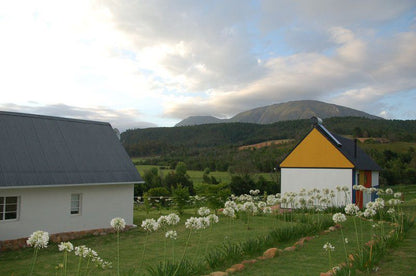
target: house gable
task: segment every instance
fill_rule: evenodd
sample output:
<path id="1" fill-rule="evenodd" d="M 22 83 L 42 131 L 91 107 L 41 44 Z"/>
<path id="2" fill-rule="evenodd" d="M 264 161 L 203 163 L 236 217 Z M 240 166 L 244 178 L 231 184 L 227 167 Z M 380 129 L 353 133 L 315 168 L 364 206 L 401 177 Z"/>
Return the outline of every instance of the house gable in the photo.
<path id="1" fill-rule="evenodd" d="M 279 166 L 283 168 L 354 168 L 354 165 L 319 131 L 315 127 L 297 146 L 283 161 Z"/>

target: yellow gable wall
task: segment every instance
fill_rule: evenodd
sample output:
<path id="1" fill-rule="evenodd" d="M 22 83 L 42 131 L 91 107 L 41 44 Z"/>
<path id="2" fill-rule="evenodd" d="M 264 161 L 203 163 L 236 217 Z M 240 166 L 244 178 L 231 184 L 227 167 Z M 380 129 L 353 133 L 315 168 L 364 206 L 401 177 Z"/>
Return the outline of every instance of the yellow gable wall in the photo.
<path id="1" fill-rule="evenodd" d="M 289 167 L 312 168 L 353 168 L 354 166 L 335 146 L 328 141 L 326 137 L 321 134 L 315 127 L 304 139 L 286 158 L 280 165 L 280 167 Z"/>

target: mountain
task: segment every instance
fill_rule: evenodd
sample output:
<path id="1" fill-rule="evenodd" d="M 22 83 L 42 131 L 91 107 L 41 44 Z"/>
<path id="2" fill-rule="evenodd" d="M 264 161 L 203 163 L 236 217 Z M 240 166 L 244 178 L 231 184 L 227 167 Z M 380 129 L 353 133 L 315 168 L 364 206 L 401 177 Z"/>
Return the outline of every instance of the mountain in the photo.
<path id="1" fill-rule="evenodd" d="M 221 119 L 211 116 L 191 116 L 183 120 L 174 126 L 186 126 L 197 125 L 206 124 L 223 123 L 224 121 L 225 120 Z"/>
<path id="2" fill-rule="evenodd" d="M 354 109 L 338 105 L 312 100 L 303 100 L 301 101 L 293 101 L 261 107 L 242 112 L 229 119 L 221 119 L 211 116 L 192 116 L 185 119 L 174 126 L 185 126 L 205 124 L 218 123 L 239 122 L 261 124 L 269 124 L 281 121 L 304 119 L 308 119 L 315 115 L 323 119 L 331 117 L 362 117 L 372 119 L 382 119 L 382 118 Z"/>

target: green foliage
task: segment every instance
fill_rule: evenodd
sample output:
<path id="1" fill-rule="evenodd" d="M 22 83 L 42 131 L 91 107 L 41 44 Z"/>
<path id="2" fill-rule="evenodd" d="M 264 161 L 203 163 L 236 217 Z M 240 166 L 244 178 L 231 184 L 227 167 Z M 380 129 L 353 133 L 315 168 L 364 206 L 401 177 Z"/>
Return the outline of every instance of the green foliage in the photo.
<path id="1" fill-rule="evenodd" d="M 189 191 L 187 187 L 181 187 L 183 186 L 179 184 L 176 188 L 174 186 L 172 189 L 172 193 L 175 205 L 176 210 L 182 215 L 184 213 L 184 209 L 186 206 L 190 196 Z"/>
<path id="2" fill-rule="evenodd" d="M 247 191 L 254 189 L 259 189 L 263 193 L 265 192 L 269 194 L 274 194 L 280 192 L 280 184 L 273 181 L 267 181 L 264 176 L 259 176 L 257 182 L 248 174 L 243 175 L 236 175 L 232 176 L 231 182 L 230 184 L 231 192 L 236 195 L 239 195 L 247 193 Z"/>
<path id="3" fill-rule="evenodd" d="M 231 191 L 228 184 L 224 183 L 222 184 L 201 184 L 198 186 L 197 193 L 199 196 L 204 197 L 206 198 L 208 207 L 215 210 L 216 213 L 218 209 L 222 207 L 223 207 L 225 202 L 231 194 Z"/>

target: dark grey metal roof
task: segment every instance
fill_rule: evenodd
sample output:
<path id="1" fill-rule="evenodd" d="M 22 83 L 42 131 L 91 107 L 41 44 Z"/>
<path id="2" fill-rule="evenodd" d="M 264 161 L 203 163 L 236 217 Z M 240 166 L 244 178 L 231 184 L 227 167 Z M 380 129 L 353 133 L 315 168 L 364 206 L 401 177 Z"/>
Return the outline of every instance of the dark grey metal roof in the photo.
<path id="1" fill-rule="evenodd" d="M 380 171 L 382 170 L 380 166 L 357 145 L 354 141 L 335 134 L 332 134 L 327 130 L 320 124 L 313 126 L 319 131 L 325 136 L 326 136 L 331 143 L 340 150 L 343 155 L 352 163 L 353 163 L 356 169 L 361 170 Z"/>
<path id="2" fill-rule="evenodd" d="M 42 186 L 92 184 L 129 183 L 138 183 L 143 181 L 140 175 L 122 146 L 109 123 L 27 114 L 7 112 L 0 112 L 0 188 L 9 187 Z"/>

